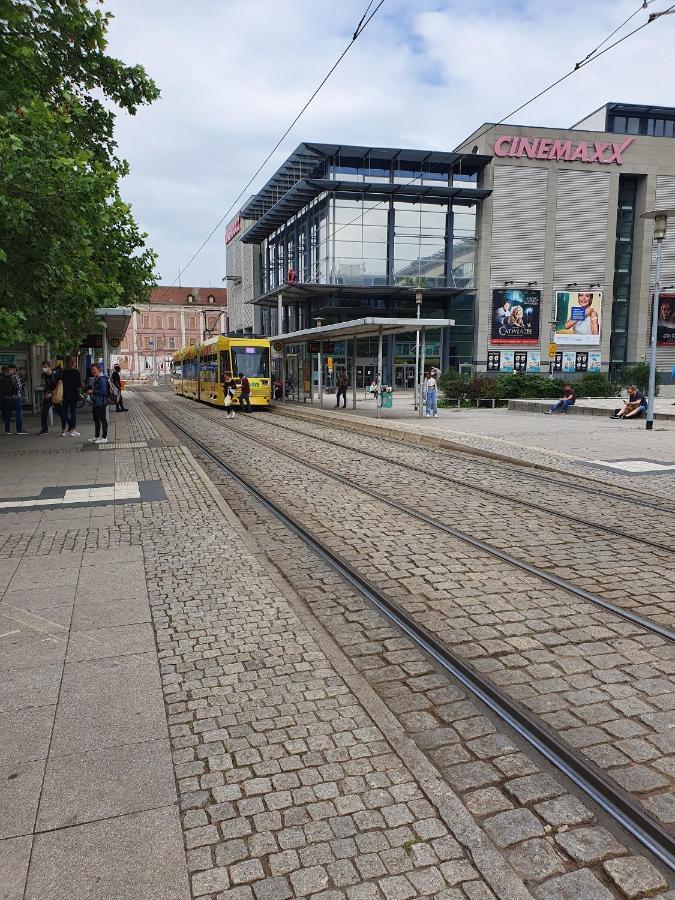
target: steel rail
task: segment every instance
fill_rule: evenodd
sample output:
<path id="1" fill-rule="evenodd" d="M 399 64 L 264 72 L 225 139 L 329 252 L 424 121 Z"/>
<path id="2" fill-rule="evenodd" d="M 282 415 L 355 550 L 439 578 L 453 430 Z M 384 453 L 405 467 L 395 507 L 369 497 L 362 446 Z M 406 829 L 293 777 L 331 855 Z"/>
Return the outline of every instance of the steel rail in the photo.
<path id="1" fill-rule="evenodd" d="M 521 505 L 550 516 L 571 521 L 578 525 L 585 525 L 631 541 L 639 541 L 641 545 L 649 546 L 672 554 L 675 550 L 675 546 L 670 546 L 656 542 L 642 536 L 631 534 L 612 527 L 594 522 L 566 513 L 540 506 L 530 501 L 499 492 L 483 486 L 477 486 L 443 473 L 435 471 L 434 478 L 458 485 L 466 489 L 507 501 L 516 505 Z M 311 439 L 329 444 L 365 456 L 428 476 L 428 471 L 419 466 L 410 463 L 394 460 L 379 456 L 375 453 L 361 448 L 355 448 L 331 438 L 323 437 L 318 437 L 277 422 L 270 422 L 274 427 L 286 430 L 293 434 L 302 435 Z M 668 509 L 656 508 L 667 513 Z M 540 477 L 535 474 L 531 477 Z"/>
<path id="2" fill-rule="evenodd" d="M 453 654 L 445 644 L 405 612 L 402 607 L 361 576 L 352 566 L 317 539 L 290 515 L 247 479 L 234 470 L 201 440 L 153 403 L 146 400 L 158 417 L 187 438 L 208 458 L 249 493 L 343 578 L 372 605 L 379 610 L 421 649 L 476 696 L 491 710 L 541 753 L 549 762 L 566 775 L 607 813 L 669 868 L 675 872 L 675 842 L 672 835 L 656 821 L 622 789 L 610 781 L 591 764 L 579 757 L 549 728 L 527 712 L 521 704 L 511 699 L 466 662 Z"/>
<path id="3" fill-rule="evenodd" d="M 346 477 L 312 462 L 294 457 L 288 451 L 258 436 L 254 436 L 238 429 L 237 435 L 289 458 L 294 462 L 313 470 L 350 488 L 365 494 L 380 502 L 384 503 L 397 511 L 420 520 L 436 530 L 440 530 L 478 550 L 482 551 L 570 593 L 672 643 L 675 643 L 675 632 L 665 626 L 618 606 L 587 590 L 567 580 L 516 557 L 462 531 L 446 524 L 418 510 L 413 509 L 392 499 L 372 488 L 361 485 Z"/>
<path id="4" fill-rule="evenodd" d="M 661 503 L 656 503 L 640 498 L 629 497 L 595 487 L 590 487 L 588 482 L 580 484 L 563 481 L 552 476 L 530 471 L 522 471 L 529 465 L 535 465 L 522 461 L 509 462 L 490 457 L 483 457 L 478 454 L 473 454 L 468 450 L 453 449 L 441 447 L 436 449 L 448 453 L 455 453 L 468 458 L 468 462 L 486 465 L 492 464 L 506 467 L 518 474 L 536 480 L 550 482 L 558 487 L 572 489 L 586 494 L 594 494 L 611 499 L 615 499 L 628 504 L 648 507 L 663 512 L 672 513 L 672 502 L 669 507 L 666 500 Z M 399 447 L 406 441 L 373 434 L 364 435 Z M 325 421 L 316 421 L 309 424 L 328 427 Z M 290 413 L 287 418 L 296 418 L 300 421 L 310 421 L 302 416 L 293 417 Z M 269 413 L 284 417 L 276 409 L 270 409 Z M 648 493 L 641 496 L 658 499 L 656 495 Z M 421 445 L 415 445 L 419 450 L 432 449 Z M 574 474 L 572 478 L 581 479 L 581 475 Z M 289 427 L 273 422 L 279 427 Z M 594 486 L 600 482 L 594 479 Z"/>

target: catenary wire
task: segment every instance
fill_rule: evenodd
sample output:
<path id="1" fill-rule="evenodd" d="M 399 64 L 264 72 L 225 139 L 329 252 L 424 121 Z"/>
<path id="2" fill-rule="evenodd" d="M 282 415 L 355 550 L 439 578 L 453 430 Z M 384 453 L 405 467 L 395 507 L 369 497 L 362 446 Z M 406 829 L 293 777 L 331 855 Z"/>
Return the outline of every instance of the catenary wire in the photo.
<path id="1" fill-rule="evenodd" d="M 338 67 L 356 41 L 384 4 L 385 0 L 380 0 L 370 15 L 367 15 L 373 1 L 371 0 L 350 40 L 337 59 L 307 100 L 248 181 L 195 252 L 181 271 L 181 276 L 185 273 L 229 215 L 268 162 Z M 175 285 L 178 280 L 178 276 L 164 291 L 157 302 L 161 301 L 169 289 Z"/>

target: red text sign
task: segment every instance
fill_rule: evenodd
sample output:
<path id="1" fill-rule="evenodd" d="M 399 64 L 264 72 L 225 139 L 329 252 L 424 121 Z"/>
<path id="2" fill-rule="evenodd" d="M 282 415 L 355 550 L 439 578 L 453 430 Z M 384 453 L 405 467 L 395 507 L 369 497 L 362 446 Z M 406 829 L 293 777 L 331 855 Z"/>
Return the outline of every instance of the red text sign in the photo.
<path id="1" fill-rule="evenodd" d="M 240 231 L 241 229 L 241 219 L 238 215 L 236 218 L 231 221 L 228 225 L 226 229 L 225 238 L 225 243 L 229 244 Z"/>
<path id="2" fill-rule="evenodd" d="M 634 137 L 628 137 L 620 143 L 555 140 L 547 138 L 532 138 L 504 135 L 495 140 L 494 154 L 499 157 L 527 158 L 540 160 L 623 165 L 622 153 L 633 143 Z"/>

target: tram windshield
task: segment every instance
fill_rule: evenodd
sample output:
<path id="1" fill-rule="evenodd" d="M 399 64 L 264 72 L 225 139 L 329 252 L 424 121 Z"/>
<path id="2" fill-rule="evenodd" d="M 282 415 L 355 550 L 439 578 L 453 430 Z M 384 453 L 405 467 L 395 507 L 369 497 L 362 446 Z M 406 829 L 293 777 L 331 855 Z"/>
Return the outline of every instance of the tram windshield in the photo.
<path id="1" fill-rule="evenodd" d="M 232 357 L 232 368 L 233 374 L 237 377 L 239 373 L 243 373 L 246 377 L 269 377 L 269 348 L 262 346 L 235 346 L 230 348 Z"/>

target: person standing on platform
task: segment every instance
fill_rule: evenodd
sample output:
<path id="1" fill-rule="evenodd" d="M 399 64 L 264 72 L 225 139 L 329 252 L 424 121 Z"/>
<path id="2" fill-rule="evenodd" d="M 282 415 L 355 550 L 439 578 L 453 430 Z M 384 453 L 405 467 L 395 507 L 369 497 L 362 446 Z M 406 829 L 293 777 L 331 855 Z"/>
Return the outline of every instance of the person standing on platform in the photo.
<path id="1" fill-rule="evenodd" d="M 235 391 L 235 382 L 230 371 L 224 373 L 223 383 L 224 403 L 226 410 L 226 418 L 230 419 L 235 417 L 235 413 L 232 405 Z"/>
<path id="2" fill-rule="evenodd" d="M 89 443 L 107 444 L 108 423 L 107 410 L 109 399 L 109 378 L 101 372 L 97 364 L 93 364 L 91 368 L 92 383 L 91 388 L 92 410 L 95 433 L 93 438 L 88 439 Z"/>
<path id="3" fill-rule="evenodd" d="M 54 395 L 59 379 L 53 369 L 49 361 L 45 361 L 42 366 L 43 396 L 41 410 L 41 430 L 39 434 L 48 434 L 48 421 L 49 411 L 55 403 Z"/>
<path id="4" fill-rule="evenodd" d="M 340 399 L 342 396 L 343 402 L 343 408 L 346 408 L 346 400 L 348 384 L 348 377 L 346 371 L 342 371 L 338 378 L 336 397 L 336 408 L 339 408 L 340 404 Z"/>
<path id="5" fill-rule="evenodd" d="M 242 372 L 239 373 L 240 385 L 240 408 L 247 413 L 251 413 L 250 392 L 251 392 L 249 380 Z"/>
<path id="6" fill-rule="evenodd" d="M 4 371 L 0 383 L 0 392 L 2 399 L 2 408 L 5 430 L 5 434 L 11 434 L 11 418 L 13 411 L 15 415 L 16 433 L 22 435 L 28 434 L 23 429 L 22 394 L 23 386 L 17 371 L 16 365 L 10 363 Z"/>
<path id="7" fill-rule="evenodd" d="M 433 367 L 425 381 L 425 402 L 426 400 L 425 417 L 428 419 L 433 412 L 433 417 L 438 418 L 437 406 L 438 394 L 437 380 L 438 370 Z"/>
<path id="8" fill-rule="evenodd" d="M 76 418 L 77 404 L 80 399 L 80 391 L 82 386 L 81 375 L 76 366 L 76 361 L 74 357 L 70 357 L 66 362 L 66 367 L 62 370 L 61 378 L 63 389 L 63 397 L 60 409 L 62 428 L 62 436 L 78 437 L 80 433 L 76 430 Z"/>
<path id="9" fill-rule="evenodd" d="M 121 368 L 119 364 L 117 364 L 113 367 L 113 371 L 111 375 L 111 380 L 117 392 L 116 397 L 116 411 L 121 411 L 125 412 L 129 410 L 124 407 L 122 392 Z"/>

